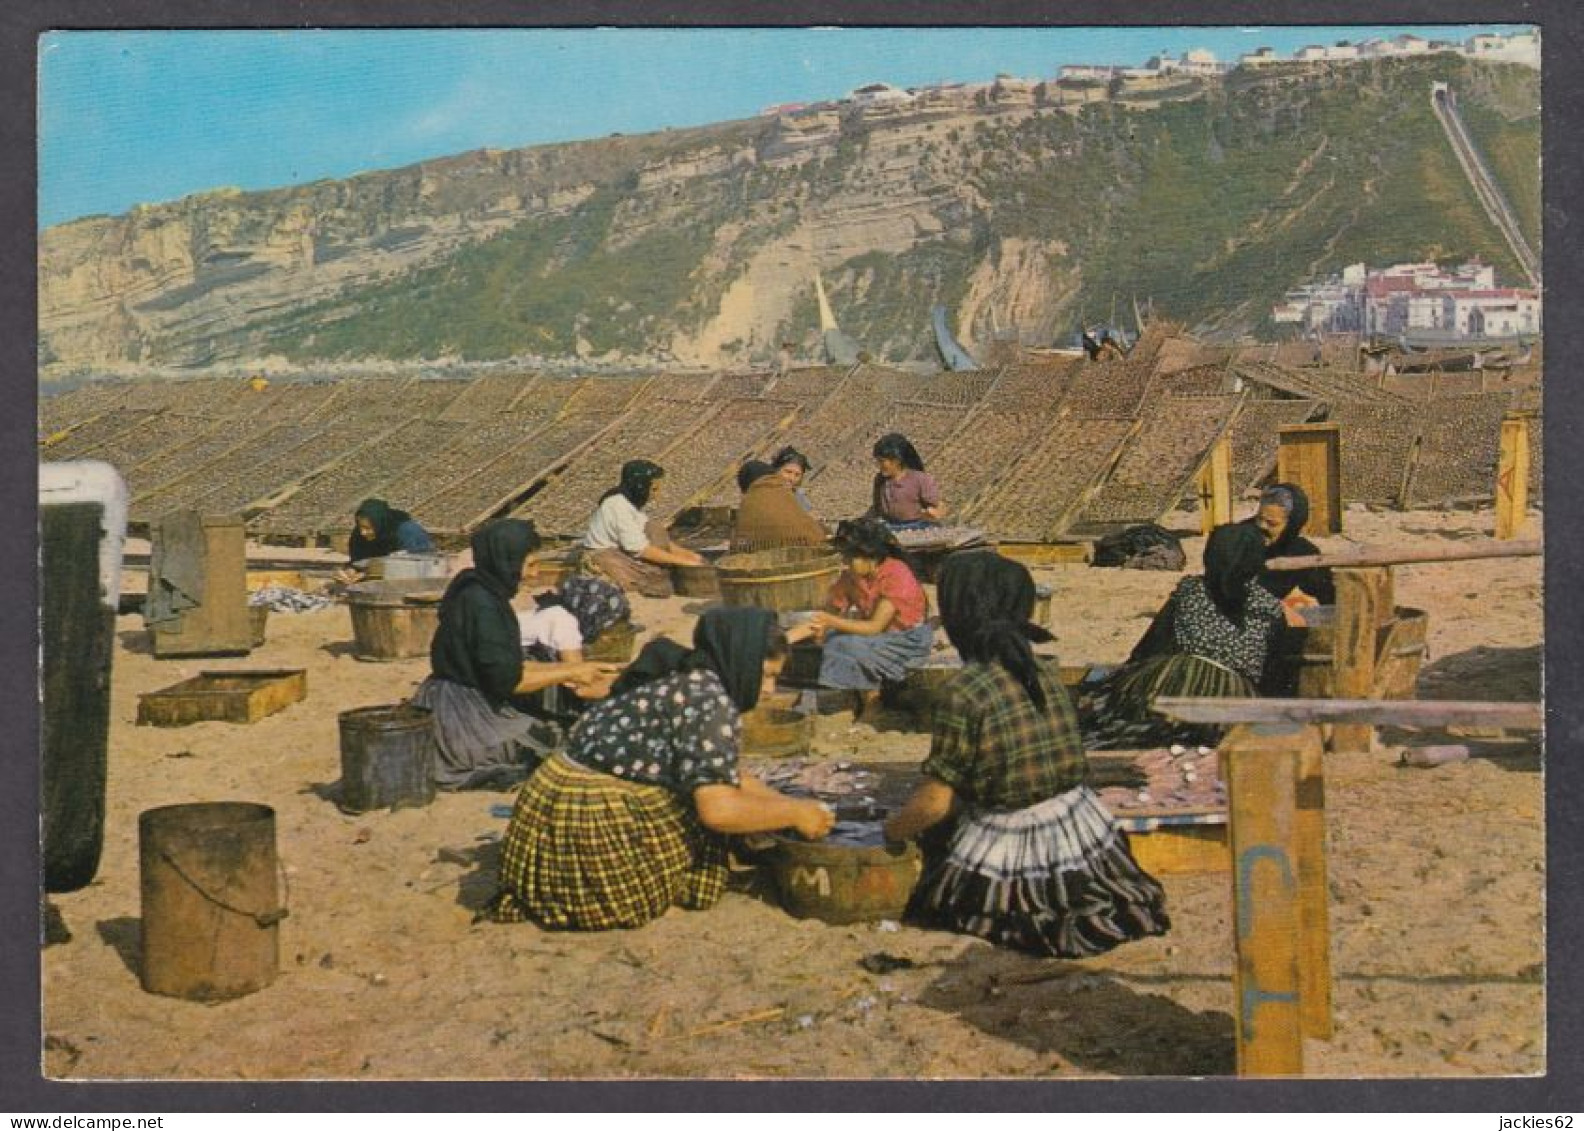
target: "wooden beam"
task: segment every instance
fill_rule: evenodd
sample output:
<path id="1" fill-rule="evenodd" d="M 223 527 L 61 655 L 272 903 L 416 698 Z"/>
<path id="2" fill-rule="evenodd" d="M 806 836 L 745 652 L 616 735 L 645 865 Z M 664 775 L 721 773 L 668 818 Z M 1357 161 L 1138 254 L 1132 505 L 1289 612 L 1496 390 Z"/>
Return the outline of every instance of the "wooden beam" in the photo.
<path id="1" fill-rule="evenodd" d="M 1232 522 L 1231 447 L 1230 436 L 1224 432 L 1211 447 L 1205 464 L 1198 474 L 1198 495 L 1200 506 L 1202 532 L 1207 534 L 1216 526 Z"/>
<path id="2" fill-rule="evenodd" d="M 1333 640 L 1333 694 L 1340 699 L 1369 697 L 1373 693 L 1377 655 L 1377 630 L 1387 606 L 1387 587 L 1390 583 L 1390 569 L 1385 567 L 1350 567 L 1334 571 L 1337 592 L 1336 617 Z M 1333 724 L 1332 748 L 1339 751 L 1369 751 L 1373 741 L 1373 727 L 1367 723 L 1342 722 Z"/>
<path id="3" fill-rule="evenodd" d="M 1277 481 L 1296 484 L 1304 490 L 1310 502 L 1310 512 L 1307 529 L 1317 533 L 1338 534 L 1342 532 L 1341 465 L 1340 426 L 1333 421 L 1313 424 L 1284 425 L 1278 428 Z"/>
<path id="4" fill-rule="evenodd" d="M 1306 740 L 1306 729 L 1286 724 L 1236 727 L 1221 745 L 1222 773 L 1227 784 L 1233 889 L 1236 1064 L 1238 1076 L 1301 1076 L 1303 1064 L 1299 939 L 1302 929 L 1295 821 L 1298 754 Z"/>
<path id="5" fill-rule="evenodd" d="M 1423 563 L 1537 556 L 1543 554 L 1543 543 L 1537 540 L 1498 543 L 1494 542 L 1460 546 L 1428 546 L 1408 547 L 1376 546 L 1345 554 L 1323 554 L 1299 557 L 1275 557 L 1267 560 L 1265 568 L 1273 570 L 1301 570 L 1317 568 L 1340 568 L 1405 565 Z"/>
<path id="6" fill-rule="evenodd" d="M 1304 727 L 1304 737 L 1298 748 L 1296 768 L 1294 830 L 1299 895 L 1300 935 L 1298 942 L 1301 1022 L 1304 1036 L 1327 1040 L 1333 1035 L 1329 913 L 1325 836 L 1326 828 L 1323 767 L 1323 745 L 1316 727 Z"/>
<path id="7" fill-rule="evenodd" d="M 1500 436 L 1500 450 L 1495 491 L 1496 508 L 1495 539 L 1508 540 L 1515 538 L 1526 516 L 1528 492 L 1529 450 L 1529 417 L 1510 413 L 1503 419 Z"/>
<path id="8" fill-rule="evenodd" d="M 1541 703 L 1527 702 L 1349 699 L 1233 699 L 1160 696 L 1152 701 L 1154 711 L 1174 720 L 1201 724 L 1308 723 L 1348 722 L 1418 728 L 1468 727 L 1528 731 L 1542 730 L 1543 712 Z"/>

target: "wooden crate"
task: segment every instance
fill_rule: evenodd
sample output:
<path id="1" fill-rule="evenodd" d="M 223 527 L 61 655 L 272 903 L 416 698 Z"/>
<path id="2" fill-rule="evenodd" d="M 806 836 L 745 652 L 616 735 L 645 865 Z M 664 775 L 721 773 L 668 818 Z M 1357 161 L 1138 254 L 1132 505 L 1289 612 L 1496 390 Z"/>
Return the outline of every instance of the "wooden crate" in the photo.
<path id="1" fill-rule="evenodd" d="M 277 586 L 301 590 L 305 588 L 305 576 L 302 570 L 276 569 L 248 570 L 246 577 L 246 586 L 249 593 L 268 587 Z"/>
<path id="2" fill-rule="evenodd" d="M 996 548 L 1000 555 L 1019 562 L 1027 566 L 1040 566 L 1066 564 L 1086 564 L 1092 555 L 1092 545 L 1087 542 L 1055 543 L 1016 543 L 1000 542 Z"/>
<path id="3" fill-rule="evenodd" d="M 1135 860 L 1143 870 L 1153 875 L 1200 874 L 1230 871 L 1230 861 L 1226 825 L 1211 825 L 1167 826 L 1144 832 L 1130 834 L 1130 844 Z"/>
<path id="4" fill-rule="evenodd" d="M 172 727 L 207 721 L 220 721 L 251 724 L 307 697 L 306 669 L 207 671 L 169 687 L 139 696 L 138 724 Z"/>

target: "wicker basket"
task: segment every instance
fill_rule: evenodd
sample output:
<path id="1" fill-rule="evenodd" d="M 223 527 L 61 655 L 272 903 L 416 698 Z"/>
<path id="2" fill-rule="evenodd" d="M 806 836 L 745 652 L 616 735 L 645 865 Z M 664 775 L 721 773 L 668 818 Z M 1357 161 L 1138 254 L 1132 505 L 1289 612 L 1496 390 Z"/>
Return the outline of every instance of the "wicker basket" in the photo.
<path id="1" fill-rule="evenodd" d="M 826 547 L 783 547 L 759 552 L 728 555 L 718 562 L 720 594 L 727 606 L 753 606 L 780 612 L 816 608 L 824 603 L 831 585 L 842 570 L 842 558 Z"/>

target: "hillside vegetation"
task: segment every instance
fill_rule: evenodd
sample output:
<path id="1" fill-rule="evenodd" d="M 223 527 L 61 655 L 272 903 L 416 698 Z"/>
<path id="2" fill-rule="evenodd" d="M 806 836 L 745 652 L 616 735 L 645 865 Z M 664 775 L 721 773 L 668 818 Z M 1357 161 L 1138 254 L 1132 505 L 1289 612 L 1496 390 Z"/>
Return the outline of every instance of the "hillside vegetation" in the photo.
<path id="1" fill-rule="evenodd" d="M 799 134 L 774 119 L 512 152 L 475 154 L 395 172 L 273 193 L 219 193 L 46 231 L 41 256 L 41 355 L 59 369 L 133 361 L 175 364 L 278 355 L 300 362 L 364 358 L 671 357 L 722 364 L 769 358 L 784 339 L 812 348 L 819 327 L 811 285 L 818 270 L 841 326 L 876 357 L 897 361 L 930 357 L 929 307 L 944 302 L 970 350 L 1009 330 L 1035 345 L 1066 338 L 1078 321 L 1125 317 L 1134 300 L 1208 335 L 1266 332 L 1268 310 L 1287 288 L 1357 262 L 1483 257 L 1511 282 L 1518 268 L 1462 176 L 1428 103 L 1432 81 L 1451 82 L 1470 130 L 1532 240 L 1539 241 L 1539 76 L 1532 70 L 1437 56 L 1330 68 L 1290 65 L 1184 84 L 1167 98 L 1101 100 L 1081 106 L 986 106 L 881 119 L 849 113 L 824 134 Z"/>

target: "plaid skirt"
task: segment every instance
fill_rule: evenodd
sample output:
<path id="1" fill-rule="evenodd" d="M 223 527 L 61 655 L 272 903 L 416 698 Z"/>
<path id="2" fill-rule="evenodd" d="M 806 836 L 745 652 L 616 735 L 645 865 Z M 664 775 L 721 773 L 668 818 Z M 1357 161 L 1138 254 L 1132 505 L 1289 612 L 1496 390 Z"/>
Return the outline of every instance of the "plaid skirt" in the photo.
<path id="1" fill-rule="evenodd" d="M 578 765 L 562 754 L 545 761 L 520 791 L 504 841 L 500 874 L 500 889 L 487 908 L 488 916 L 498 922 L 532 921 L 551 929 L 597 930 L 638 927 L 662 915 L 672 904 L 693 910 L 713 907 L 725 890 L 727 874 L 725 839 L 703 828 L 689 803 L 665 787 L 625 781 Z"/>
<path id="2" fill-rule="evenodd" d="M 1211 724 L 1189 724 L 1171 721 L 1153 712 L 1150 705 L 1157 695 L 1214 698 L 1247 698 L 1256 696 L 1255 685 L 1240 673 L 1204 658 L 1182 652 L 1153 657 L 1117 670 L 1099 689 L 1080 703 L 1080 721 L 1086 749 L 1141 749 L 1174 744 L 1215 745 L 1227 728 Z"/>
<path id="3" fill-rule="evenodd" d="M 943 836 L 925 844 L 926 866 L 910 900 L 908 915 L 923 926 L 969 934 L 1042 956 L 1081 958 L 1096 955 L 1128 941 L 1169 930 L 1163 888 L 1134 862 L 1126 836 L 1087 786 L 1080 786 L 1020 811 L 967 813 Z"/>

